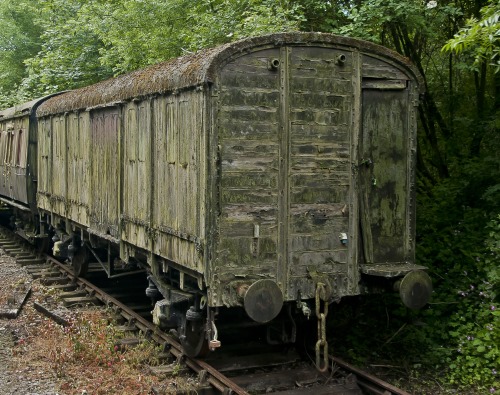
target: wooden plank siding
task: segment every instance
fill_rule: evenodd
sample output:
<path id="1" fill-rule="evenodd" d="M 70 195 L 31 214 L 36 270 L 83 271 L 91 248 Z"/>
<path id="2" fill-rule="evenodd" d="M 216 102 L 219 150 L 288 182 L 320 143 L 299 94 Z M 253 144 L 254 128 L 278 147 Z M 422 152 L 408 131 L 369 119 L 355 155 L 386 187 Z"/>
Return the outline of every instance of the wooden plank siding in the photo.
<path id="1" fill-rule="evenodd" d="M 189 90 L 170 96 L 156 98 L 154 104 L 153 158 L 155 171 L 150 178 L 154 187 L 152 203 L 152 229 L 155 233 L 155 242 L 153 246 L 153 253 L 199 273 L 203 273 L 205 264 L 201 249 L 205 239 L 206 188 L 206 164 L 207 158 L 205 112 L 205 92 L 200 90 Z"/>
<path id="2" fill-rule="evenodd" d="M 359 152 L 363 161 L 370 160 L 371 166 L 361 166 L 359 173 L 360 180 L 359 199 L 363 214 L 360 220 L 362 231 L 363 251 L 362 258 L 365 263 L 372 264 L 391 262 L 395 263 L 413 261 L 415 252 L 411 240 L 415 225 L 413 192 L 416 143 L 414 133 L 415 114 L 417 103 L 415 96 L 415 87 L 410 79 L 399 69 L 388 62 L 369 55 L 363 55 L 362 126 L 360 135 Z"/>
<path id="3" fill-rule="evenodd" d="M 88 112 L 73 112 L 68 114 L 68 142 L 67 146 L 68 156 L 67 183 L 67 192 L 68 218 L 84 226 L 88 227 L 90 223 L 88 214 L 89 210 L 90 160 L 91 156 L 90 133 L 90 118 Z"/>
<path id="4" fill-rule="evenodd" d="M 220 83 L 218 122 L 221 157 L 220 195 L 221 203 L 220 236 L 213 274 L 223 283 L 263 278 L 269 278 L 277 281 L 287 299 L 294 300 L 300 291 L 302 297 L 313 297 L 317 276 L 327 276 L 342 283 L 338 290 L 339 296 L 347 292 L 345 281 L 348 273 L 349 255 L 346 247 L 340 243 L 339 234 L 350 230 L 348 210 L 344 210 L 350 200 L 351 147 L 353 100 L 355 85 L 356 67 L 349 52 L 328 48 L 290 47 L 259 51 L 236 59 L 227 65 L 221 74 Z M 336 57 L 341 53 L 347 56 L 346 64 L 341 67 L 336 64 Z M 269 70 L 268 65 L 271 59 L 279 60 L 279 70 Z M 231 295 L 226 295 L 224 303 L 230 303 Z"/>
<path id="5" fill-rule="evenodd" d="M 151 251 L 159 256 L 199 272 L 203 271 L 202 262 L 196 253 L 196 243 L 204 234 L 204 186 L 198 185 L 204 173 L 204 148 L 203 138 L 200 132 L 202 128 L 200 112 L 203 108 L 200 104 L 199 95 L 194 92 L 184 92 L 177 95 L 166 97 L 160 96 L 149 102 L 130 103 L 126 109 L 127 113 L 124 140 L 124 163 L 123 226 L 122 239 L 132 245 Z"/>
<path id="6" fill-rule="evenodd" d="M 287 266 L 289 288 L 286 296 L 292 300 L 300 292 L 303 297 L 313 297 L 317 281 L 326 277 L 334 288 L 333 293 L 338 297 L 348 293 L 347 286 L 348 265 L 356 265 L 355 261 L 349 261 L 348 248 L 340 242 L 339 234 L 351 232 L 347 207 L 351 197 L 351 150 L 353 104 L 357 71 L 356 54 L 344 49 L 305 47 L 292 49 L 289 56 L 289 96 L 290 148 L 288 174 L 289 182 L 288 228 L 289 250 Z M 345 62 L 338 65 L 337 58 L 343 54 Z"/>
<path id="7" fill-rule="evenodd" d="M 24 204 L 28 204 L 28 176 L 27 162 L 29 130 L 29 116 L 21 116 L 0 122 L 0 171 L 3 177 L 0 186 L 0 195 Z"/>
<path id="8" fill-rule="evenodd" d="M 6 165 L 5 161 L 6 151 L 8 146 L 10 129 L 8 131 L 7 122 L 0 122 L 0 169 L 2 176 L 0 184 L 0 195 L 5 196 L 9 196 L 8 179 L 6 176 Z"/>
<path id="9" fill-rule="evenodd" d="M 22 116 L 24 117 L 17 118 L 14 126 L 12 154 L 11 162 L 12 172 L 12 196 L 10 197 L 22 203 L 28 204 L 28 188 L 27 190 L 29 171 L 27 168 L 27 153 L 29 133 L 29 116 Z"/>
<path id="10" fill-rule="evenodd" d="M 66 115 L 57 115 L 51 119 L 51 143 L 52 147 L 51 152 L 51 156 L 49 157 L 51 173 L 51 177 L 49 183 L 51 212 L 62 217 L 66 217 L 67 185 L 67 164 Z"/>
<path id="11" fill-rule="evenodd" d="M 144 249 L 150 249 L 149 235 L 151 208 L 151 190 L 152 186 L 151 177 L 151 148 L 152 138 L 151 115 L 151 104 L 149 100 L 128 103 L 124 106 L 123 163 L 123 186 L 122 227 L 121 238 L 129 243 Z"/>
<path id="12" fill-rule="evenodd" d="M 91 154 L 89 173 L 90 182 L 88 183 L 90 202 L 89 206 L 90 228 L 93 232 L 111 236 L 118 239 L 120 231 L 120 220 L 119 203 L 121 194 L 120 185 L 120 174 L 122 163 L 120 152 L 121 119 L 119 110 L 116 106 L 92 111 L 90 115 L 90 142 L 89 147 Z"/>
<path id="13" fill-rule="evenodd" d="M 37 181 L 38 179 L 37 204 L 38 208 L 47 212 L 51 212 L 51 203 L 50 198 L 52 190 L 51 185 L 52 174 L 51 169 L 52 143 L 51 136 L 51 118 L 47 117 L 39 120 L 38 125 L 38 170 Z"/>
<path id="14" fill-rule="evenodd" d="M 226 286 L 239 280 L 247 282 L 261 278 L 277 279 L 278 239 L 279 177 L 279 152 L 280 148 L 279 131 L 280 76 L 278 72 L 268 70 L 268 62 L 270 58 L 279 57 L 279 49 L 265 49 L 239 58 L 227 64 L 221 73 L 218 89 L 217 123 L 220 151 L 220 171 L 218 195 L 220 211 L 215 259 L 212 262 L 212 284 L 221 284 L 225 288 L 217 290 L 218 302 L 229 305 L 234 304 L 235 288 Z"/>
<path id="15" fill-rule="evenodd" d="M 39 123 L 39 179 L 38 208 L 68 219 L 94 234 L 109 235 L 126 243 L 129 249 L 143 249 L 202 274 L 204 266 L 201 244 L 205 237 L 206 187 L 206 135 L 204 131 L 205 103 L 204 92 L 192 90 L 173 95 L 125 103 L 122 108 L 115 106 L 43 118 Z"/>
<path id="16" fill-rule="evenodd" d="M 38 106 L 53 95 L 49 95 L 0 111 L 0 197 L 5 203 L 10 204 L 20 210 L 15 213 L 19 227 L 26 229 L 33 225 L 32 219 L 37 215 L 36 197 L 37 189 L 38 167 L 37 159 L 38 155 L 38 123 L 35 115 Z M 34 227 L 28 232 L 31 237 Z M 19 231 L 25 235 L 23 230 Z"/>

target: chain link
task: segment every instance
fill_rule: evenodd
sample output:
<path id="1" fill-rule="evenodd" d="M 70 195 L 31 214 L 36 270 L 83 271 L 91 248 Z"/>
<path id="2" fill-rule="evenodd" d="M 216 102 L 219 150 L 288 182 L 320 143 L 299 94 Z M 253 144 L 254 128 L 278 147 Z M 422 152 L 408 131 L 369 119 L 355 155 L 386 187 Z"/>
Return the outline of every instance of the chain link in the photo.
<path id="1" fill-rule="evenodd" d="M 316 355 L 316 365 L 317 369 L 321 372 L 327 371 L 328 367 L 328 343 L 326 339 L 326 319 L 328 312 L 328 304 L 325 300 L 323 303 L 323 312 L 321 312 L 321 301 L 326 299 L 325 294 L 326 296 L 325 284 L 321 283 L 317 283 L 315 298 L 316 306 L 316 314 L 318 321 L 318 340 L 315 347 Z M 323 361 L 321 361 L 321 352 L 323 352 Z"/>

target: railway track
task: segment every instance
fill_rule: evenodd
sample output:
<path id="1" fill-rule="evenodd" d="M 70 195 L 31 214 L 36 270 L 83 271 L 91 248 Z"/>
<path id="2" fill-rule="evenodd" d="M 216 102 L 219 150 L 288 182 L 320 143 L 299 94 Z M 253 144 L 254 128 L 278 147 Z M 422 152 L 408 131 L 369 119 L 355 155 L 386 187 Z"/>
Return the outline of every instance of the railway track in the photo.
<path id="1" fill-rule="evenodd" d="M 209 355 L 206 360 L 195 359 L 185 356 L 180 344 L 175 337 L 162 331 L 150 321 L 147 300 L 143 304 L 144 292 L 144 285 L 134 291 L 130 285 L 126 288 L 136 295 L 133 306 L 109 281 L 105 281 L 98 268 L 91 270 L 91 280 L 83 279 L 74 276 L 69 266 L 56 260 L 51 256 L 39 254 L 29 245 L 6 229 L 0 229 L 0 245 L 7 253 L 16 258 L 19 264 L 25 266 L 34 278 L 40 278 L 43 283 L 61 291 L 66 305 L 88 303 L 101 304 L 113 309 L 130 327 L 145 334 L 148 338 L 162 345 L 162 349 L 197 375 L 200 383 L 199 394 L 246 394 L 271 393 L 283 395 L 333 394 L 354 395 L 368 394 L 383 395 L 409 395 L 408 393 L 389 384 L 333 356 L 329 356 L 330 368 L 324 373 L 318 372 L 311 363 L 294 349 L 251 342 L 244 345 L 229 345 Z M 65 325 L 64 319 L 38 303 L 34 307 L 60 324 Z M 163 393 L 158 389 L 152 388 L 150 393 L 158 395 Z M 127 281 L 127 277 L 123 276 L 119 281 Z M 29 291 L 26 291 L 25 299 L 29 297 Z M 12 311 L 12 318 L 17 315 Z"/>

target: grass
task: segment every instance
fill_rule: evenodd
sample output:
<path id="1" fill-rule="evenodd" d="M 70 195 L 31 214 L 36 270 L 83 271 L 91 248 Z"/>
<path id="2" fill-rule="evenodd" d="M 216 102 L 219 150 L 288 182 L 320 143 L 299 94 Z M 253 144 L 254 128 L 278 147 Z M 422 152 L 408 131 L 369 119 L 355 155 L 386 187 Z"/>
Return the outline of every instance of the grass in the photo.
<path id="1" fill-rule="evenodd" d="M 69 395 L 96 394 L 94 395 L 117 394 L 131 395 L 150 394 L 152 386 L 162 388 L 163 393 L 176 393 L 179 389 L 188 390 L 193 387 L 193 380 L 176 375 L 174 370 L 171 374 L 158 376 L 152 373 L 149 367 L 164 363 L 159 357 L 159 349 L 157 345 L 138 335 L 140 342 L 136 347 L 122 347 L 119 342 L 125 336 L 110 319 L 111 315 L 99 308 L 92 308 L 75 312 L 70 320 L 70 326 L 63 327 L 50 320 L 39 316 L 29 322 L 19 339 L 13 351 L 14 361 L 20 370 L 29 366 L 30 374 L 36 377 L 49 377 L 55 382 L 59 393 Z M 34 311 L 26 313 L 36 315 Z M 29 364 L 25 363 L 29 357 Z"/>

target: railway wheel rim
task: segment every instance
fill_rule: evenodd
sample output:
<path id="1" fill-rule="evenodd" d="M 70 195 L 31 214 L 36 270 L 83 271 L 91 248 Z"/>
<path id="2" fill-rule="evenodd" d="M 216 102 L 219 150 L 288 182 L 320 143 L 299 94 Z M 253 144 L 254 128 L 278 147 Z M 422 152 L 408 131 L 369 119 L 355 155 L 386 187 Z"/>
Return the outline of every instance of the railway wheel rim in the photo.
<path id="1" fill-rule="evenodd" d="M 186 320 L 185 325 L 185 330 L 183 336 L 181 336 L 181 344 L 183 348 L 185 355 L 192 358 L 203 357 L 207 355 L 209 350 L 208 341 L 206 337 L 205 320 L 194 321 Z"/>
<path id="2" fill-rule="evenodd" d="M 71 263 L 74 275 L 79 277 L 83 277 L 87 274 L 89 263 L 89 256 L 87 248 L 84 246 L 79 249 L 75 253 L 71 260 Z"/>

